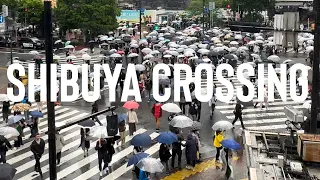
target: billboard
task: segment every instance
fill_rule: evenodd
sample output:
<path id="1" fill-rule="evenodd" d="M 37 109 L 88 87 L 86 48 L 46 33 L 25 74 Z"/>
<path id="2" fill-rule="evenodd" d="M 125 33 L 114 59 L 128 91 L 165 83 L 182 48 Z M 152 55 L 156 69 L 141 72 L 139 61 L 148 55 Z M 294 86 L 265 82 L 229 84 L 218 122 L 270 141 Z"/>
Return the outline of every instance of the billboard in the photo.
<path id="1" fill-rule="evenodd" d="M 123 21 L 127 21 L 136 23 L 139 22 L 139 10 L 123 10 L 122 9 L 121 14 L 117 19 L 118 22 Z M 143 23 L 148 21 L 149 22 L 155 22 L 156 20 L 156 10 L 145 10 L 142 16 L 142 21 Z"/>

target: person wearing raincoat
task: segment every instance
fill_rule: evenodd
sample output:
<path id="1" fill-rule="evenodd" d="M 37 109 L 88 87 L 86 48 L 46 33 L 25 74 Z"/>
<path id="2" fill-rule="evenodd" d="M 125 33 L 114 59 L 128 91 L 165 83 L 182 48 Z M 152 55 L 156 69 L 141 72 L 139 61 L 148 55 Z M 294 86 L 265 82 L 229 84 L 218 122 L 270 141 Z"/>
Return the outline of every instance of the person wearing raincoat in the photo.
<path id="1" fill-rule="evenodd" d="M 157 102 L 153 105 L 152 109 L 152 113 L 154 116 L 156 120 L 156 131 L 159 132 L 160 130 L 160 119 L 162 116 L 162 111 L 161 106 L 162 108 L 162 103 L 158 102 Z"/>
<path id="2" fill-rule="evenodd" d="M 169 149 L 169 145 L 165 144 L 162 143 L 160 146 L 159 153 L 159 157 L 162 163 L 165 166 L 166 170 L 167 175 L 169 172 L 169 166 L 168 162 L 171 156 L 170 150 Z"/>
<path id="3" fill-rule="evenodd" d="M 223 148 L 221 143 L 224 139 L 224 132 L 220 129 L 219 129 L 215 132 L 214 136 L 214 140 L 213 144 L 215 148 L 216 147 L 217 150 L 216 155 L 216 162 L 220 161 L 219 160 L 220 154 L 221 149 Z"/>
<path id="4" fill-rule="evenodd" d="M 185 152 L 187 161 L 187 165 L 186 168 L 189 169 L 193 169 L 196 163 L 197 159 L 197 141 L 196 137 L 191 134 L 189 134 L 186 142 L 186 148 Z"/>

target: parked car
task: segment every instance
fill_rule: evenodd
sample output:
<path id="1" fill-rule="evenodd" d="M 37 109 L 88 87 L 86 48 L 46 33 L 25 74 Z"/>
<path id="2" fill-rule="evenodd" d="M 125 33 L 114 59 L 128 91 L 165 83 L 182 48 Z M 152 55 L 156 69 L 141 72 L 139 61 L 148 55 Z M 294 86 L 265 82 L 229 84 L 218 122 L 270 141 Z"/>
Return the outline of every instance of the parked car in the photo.
<path id="1" fill-rule="evenodd" d="M 22 48 L 35 49 L 43 49 L 45 46 L 44 42 L 40 41 L 38 38 L 34 37 L 31 38 L 27 37 L 23 37 L 17 42 L 19 42 L 19 46 Z"/>

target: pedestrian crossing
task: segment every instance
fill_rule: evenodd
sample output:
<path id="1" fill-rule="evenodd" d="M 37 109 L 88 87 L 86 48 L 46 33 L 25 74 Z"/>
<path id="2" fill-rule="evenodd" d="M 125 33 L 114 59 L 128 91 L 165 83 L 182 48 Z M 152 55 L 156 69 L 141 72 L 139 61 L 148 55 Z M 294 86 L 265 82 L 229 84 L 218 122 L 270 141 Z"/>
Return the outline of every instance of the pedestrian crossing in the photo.
<path id="1" fill-rule="evenodd" d="M 258 103 L 257 96 L 257 91 L 254 92 L 254 98 L 252 102 L 245 103 L 246 105 L 242 115 L 245 128 L 250 130 L 265 131 L 284 131 L 288 126 L 284 124 L 287 119 L 284 111 L 284 107 L 289 105 L 299 110 L 303 110 L 304 109 L 301 102 L 295 102 L 290 96 L 290 84 L 288 80 L 286 89 L 287 91 L 286 96 L 288 101 L 284 102 L 279 97 L 274 99 L 274 101 L 268 103 L 268 111 L 264 108 L 260 109 L 260 105 L 259 103 L 255 109 L 253 104 Z M 225 77 L 226 79 L 231 80 L 234 87 L 234 95 L 233 99 L 229 103 L 217 102 L 216 105 L 216 110 L 220 112 L 224 115 L 226 119 L 222 119 L 231 122 L 235 119 L 233 112 L 235 107 L 236 100 L 237 88 L 242 88 L 242 85 L 237 78 L 235 71 L 235 76 L 231 77 Z M 206 79 L 202 79 L 201 86 L 203 93 L 206 93 Z M 218 81 L 215 76 L 213 83 L 218 87 L 226 87 Z M 185 80 L 186 78 L 185 72 L 181 72 L 181 80 Z M 227 88 L 222 88 L 222 94 L 227 95 Z M 239 119 L 235 124 L 236 127 L 241 127 Z M 264 71 L 265 77 L 267 77 L 267 70 Z M 194 72 L 192 76 L 194 79 Z"/>
<path id="2" fill-rule="evenodd" d="M 80 127 L 77 125 L 73 125 L 60 131 L 61 136 L 64 137 L 65 143 L 66 143 L 62 149 L 62 156 L 60 164 L 57 168 L 57 173 L 58 179 L 64 179 L 68 180 L 79 179 L 98 179 L 100 178 L 98 166 L 98 156 L 95 149 L 96 139 L 91 139 L 89 151 L 89 156 L 85 157 L 83 156 L 83 152 L 81 148 L 79 148 L 80 142 Z M 39 174 L 34 171 L 34 167 L 35 161 L 32 153 L 29 149 L 33 139 L 29 139 L 30 134 L 30 130 L 27 126 L 24 130 L 25 137 L 23 146 L 18 149 L 9 150 L 7 153 L 7 162 L 17 169 L 17 171 L 14 180 L 39 179 Z M 113 156 L 110 165 L 110 173 L 101 178 L 106 180 L 117 179 L 132 179 L 132 166 L 127 167 L 127 160 L 133 155 L 133 146 L 130 145 L 130 141 L 134 136 L 126 136 L 124 148 L 116 143 L 114 146 L 116 152 Z M 56 116 L 55 118 L 56 124 L 62 125 L 74 122 L 88 115 L 89 113 L 71 108 L 60 106 L 56 106 L 55 109 Z M 40 118 L 39 127 L 39 131 L 41 134 L 41 138 L 46 142 L 45 151 L 40 160 L 43 175 L 43 179 L 49 179 L 49 157 L 48 153 L 49 149 L 48 144 L 48 135 L 44 134 L 47 130 L 47 110 L 45 104 L 43 107 L 44 118 Z M 155 142 L 148 148 L 143 149 L 152 157 L 158 158 L 158 153 L 160 144 Z M 159 134 L 155 132 L 142 128 L 138 128 L 135 134 L 146 133 L 150 135 L 151 139 L 155 141 Z M 97 117 L 106 127 L 106 118 L 104 114 Z M 36 109 L 36 103 L 32 103 L 31 111 Z M 0 123 L 2 123 L 2 115 L 0 115 Z M 13 140 L 9 142 L 13 145 Z M 126 130 L 129 129 L 127 125 Z"/>

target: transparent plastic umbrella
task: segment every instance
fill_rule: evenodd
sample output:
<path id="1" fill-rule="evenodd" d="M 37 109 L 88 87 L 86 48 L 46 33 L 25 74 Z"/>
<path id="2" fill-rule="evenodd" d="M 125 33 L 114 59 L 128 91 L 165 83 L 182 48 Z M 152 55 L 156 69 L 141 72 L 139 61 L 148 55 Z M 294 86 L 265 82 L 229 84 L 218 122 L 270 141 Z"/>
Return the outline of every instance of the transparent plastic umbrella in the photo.
<path id="1" fill-rule="evenodd" d="M 175 116 L 170 123 L 173 127 L 184 128 L 192 126 L 193 122 L 189 117 L 182 115 L 177 115 L 179 116 Z"/>
<path id="2" fill-rule="evenodd" d="M 181 111 L 180 107 L 176 104 L 172 103 L 167 103 L 161 106 L 162 110 L 173 113 L 180 113 Z"/>
<path id="3" fill-rule="evenodd" d="M 156 159 L 151 157 L 148 157 L 143 159 L 139 162 L 138 162 L 136 166 L 143 171 L 145 171 L 151 173 L 155 173 L 162 172 L 164 168 L 163 164 L 161 163 L 160 159 Z"/>
<path id="4" fill-rule="evenodd" d="M 213 131 L 214 130 L 219 130 L 217 129 L 227 130 L 233 128 L 232 122 L 231 124 L 230 122 L 225 120 L 222 120 L 217 122 L 212 126 Z"/>

